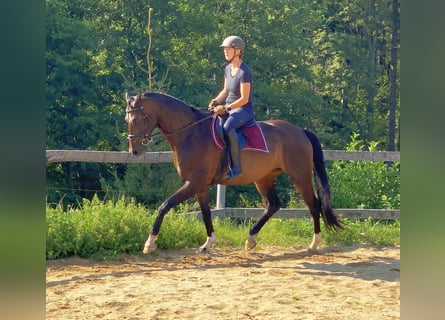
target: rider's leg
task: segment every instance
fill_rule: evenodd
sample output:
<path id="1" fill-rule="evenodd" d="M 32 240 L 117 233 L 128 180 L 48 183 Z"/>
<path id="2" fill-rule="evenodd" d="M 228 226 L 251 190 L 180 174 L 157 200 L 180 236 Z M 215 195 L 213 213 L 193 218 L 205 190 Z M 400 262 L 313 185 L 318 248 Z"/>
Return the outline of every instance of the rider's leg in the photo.
<path id="1" fill-rule="evenodd" d="M 235 178 L 242 174 L 241 173 L 240 148 L 236 130 L 240 128 L 250 121 L 251 121 L 254 115 L 250 109 L 240 108 L 231 111 L 228 117 L 224 123 L 224 132 L 228 140 L 231 163 L 229 174 L 226 178 L 230 180 Z"/>
<path id="2" fill-rule="evenodd" d="M 237 134 L 235 129 L 225 133 L 228 139 L 229 144 L 229 148 L 231 163 L 229 172 L 226 178 L 229 180 L 234 179 L 239 176 L 241 175 L 241 171 L 240 152 L 240 148 L 238 139 Z"/>

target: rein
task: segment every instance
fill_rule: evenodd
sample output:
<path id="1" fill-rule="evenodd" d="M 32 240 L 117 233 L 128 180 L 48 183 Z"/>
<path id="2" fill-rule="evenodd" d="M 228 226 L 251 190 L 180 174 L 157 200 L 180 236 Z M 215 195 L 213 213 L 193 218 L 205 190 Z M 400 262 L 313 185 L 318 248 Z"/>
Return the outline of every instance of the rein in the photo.
<path id="1" fill-rule="evenodd" d="M 208 119 L 213 117 L 213 114 L 211 114 L 197 121 L 190 124 L 175 131 L 171 133 L 165 134 L 166 138 L 168 136 L 171 136 L 179 133 L 188 129 L 205 121 Z"/>
<path id="2" fill-rule="evenodd" d="M 209 119 L 213 117 L 213 113 L 199 120 L 177 130 L 173 132 L 164 134 L 166 137 L 174 135 L 184 131 Z M 127 112 L 125 113 L 131 113 L 139 111 L 143 111 L 144 120 L 146 120 L 151 123 L 152 123 L 148 115 L 144 112 L 144 108 L 142 106 L 140 107 L 125 111 Z M 145 138 L 141 141 L 143 145 L 147 145 L 149 141 L 151 141 L 152 140 L 150 135 L 146 133 L 142 135 Z M 138 136 L 135 135 L 128 135 L 126 139 L 130 140 L 134 138 Z"/>

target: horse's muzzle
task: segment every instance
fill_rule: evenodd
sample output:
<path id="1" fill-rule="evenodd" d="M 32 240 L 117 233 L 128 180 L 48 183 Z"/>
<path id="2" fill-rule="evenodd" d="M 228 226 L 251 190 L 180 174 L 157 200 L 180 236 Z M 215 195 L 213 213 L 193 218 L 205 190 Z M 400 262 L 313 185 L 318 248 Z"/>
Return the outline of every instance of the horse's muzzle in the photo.
<path id="1" fill-rule="evenodd" d="M 143 155 L 146 151 L 145 149 L 131 148 L 130 147 L 129 152 L 132 156 L 139 156 Z"/>

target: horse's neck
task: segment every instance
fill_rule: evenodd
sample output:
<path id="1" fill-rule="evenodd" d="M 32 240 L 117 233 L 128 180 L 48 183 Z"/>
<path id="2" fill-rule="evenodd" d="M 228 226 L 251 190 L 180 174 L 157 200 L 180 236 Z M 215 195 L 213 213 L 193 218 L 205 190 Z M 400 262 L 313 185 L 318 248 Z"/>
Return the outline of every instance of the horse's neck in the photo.
<path id="1" fill-rule="evenodd" d="M 173 110 L 167 107 L 168 108 L 163 108 L 159 109 L 158 118 L 158 125 L 162 132 L 166 135 L 172 135 L 197 121 L 194 115 L 186 110 Z"/>

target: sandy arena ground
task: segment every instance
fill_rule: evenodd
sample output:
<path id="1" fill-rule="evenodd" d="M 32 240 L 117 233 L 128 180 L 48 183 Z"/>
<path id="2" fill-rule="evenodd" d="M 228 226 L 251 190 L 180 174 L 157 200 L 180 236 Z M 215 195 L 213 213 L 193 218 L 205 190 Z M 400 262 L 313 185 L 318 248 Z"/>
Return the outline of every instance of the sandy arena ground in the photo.
<path id="1" fill-rule="evenodd" d="M 117 261 L 99 262 L 77 258 L 47 261 L 46 282 L 46 319 L 121 319 L 207 319 L 316 319 L 369 320 L 400 319 L 400 247 L 384 247 L 361 245 L 347 247 L 322 247 L 317 255 L 310 254 L 302 247 L 260 247 L 247 254 L 241 249 L 216 249 L 210 254 L 197 254 L 195 249 L 172 251 L 159 250 L 150 255 L 126 256 Z"/>

